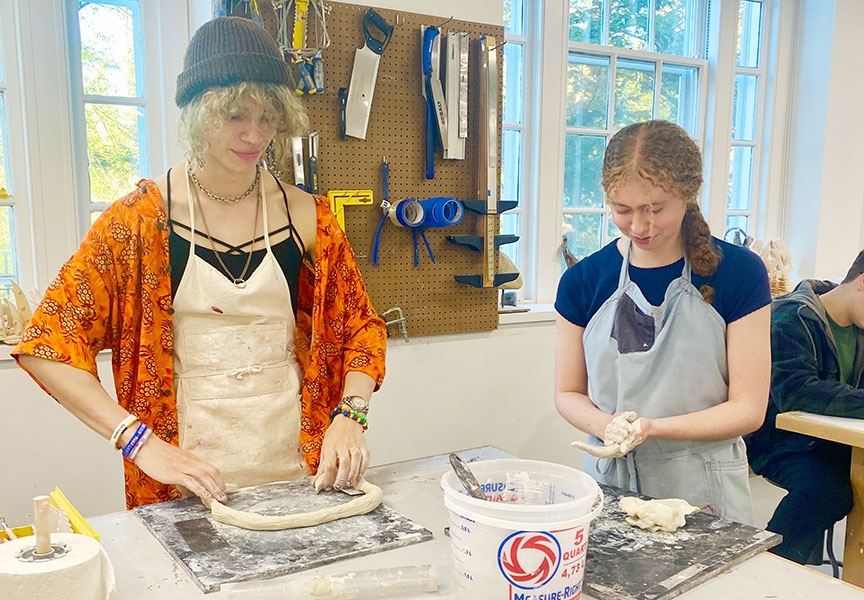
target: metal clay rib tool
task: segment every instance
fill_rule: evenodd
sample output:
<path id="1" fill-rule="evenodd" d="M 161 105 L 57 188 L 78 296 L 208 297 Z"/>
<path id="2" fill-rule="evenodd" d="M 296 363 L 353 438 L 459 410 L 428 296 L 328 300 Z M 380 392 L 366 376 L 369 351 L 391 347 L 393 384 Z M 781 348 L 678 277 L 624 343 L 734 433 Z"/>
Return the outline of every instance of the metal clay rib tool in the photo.
<path id="1" fill-rule="evenodd" d="M 455 453 L 449 453 L 449 460 L 457 476 L 467 491 L 469 495 L 477 499 L 486 500 L 486 496 L 483 492 L 481 487 L 476 478 L 461 458 Z"/>

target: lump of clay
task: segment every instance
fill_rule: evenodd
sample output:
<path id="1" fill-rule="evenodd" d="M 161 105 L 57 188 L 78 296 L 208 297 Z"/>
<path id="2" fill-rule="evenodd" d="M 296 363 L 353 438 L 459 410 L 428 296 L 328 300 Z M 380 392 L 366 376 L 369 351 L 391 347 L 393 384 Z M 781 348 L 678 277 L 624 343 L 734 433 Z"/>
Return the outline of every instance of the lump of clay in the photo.
<path id="1" fill-rule="evenodd" d="M 620 498 L 619 507 L 628 515 L 626 519 L 629 524 L 653 532 L 661 531 L 666 532 L 674 532 L 686 524 L 685 516 L 697 513 L 700 509 L 691 505 L 684 500 L 675 498 L 646 500 L 628 496 Z"/>

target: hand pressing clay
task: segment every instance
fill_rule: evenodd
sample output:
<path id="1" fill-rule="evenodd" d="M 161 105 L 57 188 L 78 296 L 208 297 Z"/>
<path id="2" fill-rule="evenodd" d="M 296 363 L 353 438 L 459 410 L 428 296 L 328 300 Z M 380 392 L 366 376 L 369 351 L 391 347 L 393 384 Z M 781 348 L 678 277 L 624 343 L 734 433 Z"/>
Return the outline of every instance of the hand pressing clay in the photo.
<path id="1" fill-rule="evenodd" d="M 381 502 L 383 494 L 381 489 L 361 478 L 353 490 L 341 490 L 351 495 L 363 494 L 343 504 L 314 511 L 280 516 L 264 515 L 233 509 L 222 504 L 213 498 L 202 498 L 202 503 L 209 508 L 214 519 L 218 522 L 250 530 L 263 531 L 271 531 L 313 526 L 347 517 L 365 514 L 375 509 Z M 228 493 L 236 491 L 236 486 L 228 485 Z M 316 486 L 316 492 L 320 491 Z"/>
<path id="2" fill-rule="evenodd" d="M 595 446 L 579 441 L 574 441 L 571 445 L 597 457 L 606 459 L 623 457 L 637 445 L 636 438 L 641 431 L 641 423 L 636 412 L 626 411 L 612 418 L 605 430 L 604 437 L 604 446 Z"/>
<path id="3" fill-rule="evenodd" d="M 686 524 L 686 515 L 698 513 L 700 509 L 691 505 L 684 500 L 675 498 L 669 499 L 653 499 L 648 501 L 629 496 L 620 498 L 619 507 L 628 515 L 626 520 L 630 524 L 652 532 L 662 531 L 672 533 Z"/>

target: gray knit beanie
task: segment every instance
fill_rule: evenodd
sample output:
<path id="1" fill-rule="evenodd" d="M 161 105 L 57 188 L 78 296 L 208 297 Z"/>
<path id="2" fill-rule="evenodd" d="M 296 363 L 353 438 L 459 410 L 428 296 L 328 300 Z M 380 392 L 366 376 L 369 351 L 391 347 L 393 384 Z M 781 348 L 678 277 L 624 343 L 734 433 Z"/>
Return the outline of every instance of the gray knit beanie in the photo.
<path id="1" fill-rule="evenodd" d="M 189 103 L 199 94 L 211 87 L 226 87 L 243 81 L 289 85 L 289 71 L 278 45 L 268 33 L 247 19 L 238 17 L 220 17 L 205 23 L 194 34 L 186 51 L 183 72 L 177 77 L 176 104 L 181 108 Z"/>

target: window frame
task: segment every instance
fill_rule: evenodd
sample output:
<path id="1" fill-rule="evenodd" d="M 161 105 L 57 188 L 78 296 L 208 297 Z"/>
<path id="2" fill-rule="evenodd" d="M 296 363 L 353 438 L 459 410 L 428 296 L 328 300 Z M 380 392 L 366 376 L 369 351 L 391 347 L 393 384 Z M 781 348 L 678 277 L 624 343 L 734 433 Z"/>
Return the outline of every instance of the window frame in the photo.
<path id="1" fill-rule="evenodd" d="M 538 112 L 536 130 L 527 133 L 536 147 L 536 163 L 544 171 L 523 199 L 524 207 L 533 206 L 532 212 L 522 223 L 523 239 L 534 239 L 534 258 L 522 272 L 525 283 L 520 298 L 529 303 L 548 304 L 554 300 L 561 271 L 560 249 L 563 227 L 564 166 L 566 74 L 569 45 L 569 2 L 565 0 L 527 0 L 530 12 L 541 14 L 537 41 L 536 81 L 526 83 L 526 87 L 543 88 L 543 94 L 533 108 Z M 696 5 L 697 14 L 706 24 L 707 33 L 696 59 L 706 61 L 706 75 L 698 85 L 708 84 L 703 99 L 702 135 L 696 138 L 703 150 L 704 182 L 701 194 L 702 210 L 714 236 L 721 237 L 725 231 L 730 149 L 738 0 L 703 0 Z M 763 0 L 764 35 L 761 64 L 767 70 L 762 102 L 765 109 L 757 136 L 763 145 L 759 164 L 753 167 L 758 176 L 753 192 L 758 211 L 756 234 L 764 237 L 781 232 L 785 185 L 783 152 L 789 137 L 787 116 L 793 105 L 787 96 L 791 89 L 791 67 L 777 69 L 777 56 L 788 52 L 794 41 L 795 26 L 779 27 L 777 23 L 794 24 L 797 9 L 785 3 Z M 592 48 L 606 48 L 588 44 Z"/>
<path id="2" fill-rule="evenodd" d="M 706 129 L 706 113 L 708 90 L 708 73 L 710 66 L 707 60 L 700 58 L 691 58 L 619 48 L 606 45 L 599 45 L 568 41 L 567 60 L 574 54 L 608 59 L 608 90 L 607 123 L 605 128 L 578 126 L 569 126 L 564 120 L 563 127 L 565 143 L 568 135 L 585 135 L 605 138 L 604 149 L 612 135 L 620 128 L 615 126 L 615 93 L 617 65 L 620 60 L 644 63 L 653 63 L 654 84 L 651 119 L 659 118 L 660 102 L 660 92 L 662 85 L 663 65 L 673 65 L 696 69 L 698 101 L 696 109 L 695 131 L 692 137 L 700 149 L 704 148 L 704 133 Z M 567 215 L 582 215 L 597 214 L 601 215 L 601 248 L 612 240 L 608 234 L 610 228 L 611 216 L 607 206 L 587 207 L 564 206 L 562 197 L 561 215 L 563 239 L 563 221 Z M 650 25 L 653 21 L 653 17 L 649 21 L 649 43 L 653 41 L 654 32 Z M 608 19 L 604 24 L 604 36 L 608 36 Z M 562 99 L 566 111 L 567 101 L 566 96 Z"/>
<path id="3" fill-rule="evenodd" d="M 138 145 L 140 177 L 150 176 L 151 116 L 149 108 L 150 100 L 145 38 L 144 15 L 147 3 L 142 0 L 93 0 L 89 3 L 105 6 L 114 6 L 130 9 L 137 21 L 133 25 L 133 41 L 135 57 L 136 96 L 107 96 L 87 94 L 83 88 L 83 82 L 79 12 L 79 1 L 71 0 L 67 4 L 67 20 L 71 110 L 72 114 L 73 146 L 78 230 L 82 238 L 90 226 L 93 213 L 100 213 L 108 207 L 111 202 L 91 202 L 86 113 L 86 104 L 95 104 L 111 106 L 136 107 L 144 114 L 139 114 Z"/>
<path id="4" fill-rule="evenodd" d="M 522 89 L 522 125 L 504 123 L 502 110 L 502 161 L 503 157 L 503 132 L 507 130 L 521 131 L 521 170 L 517 192 L 518 206 L 503 215 L 514 214 L 519 215 L 519 229 L 513 233 L 520 239 L 513 244 L 502 246 L 501 250 L 506 252 L 508 247 L 518 244 L 519 252 L 518 259 L 515 263 L 520 274 L 533 270 L 537 255 L 537 233 L 533 225 L 538 217 L 539 145 L 539 137 L 536 133 L 540 119 L 539 109 L 541 96 L 539 86 L 524 85 Z M 523 50 L 522 60 L 523 82 L 535 82 L 542 67 L 539 41 L 542 27 L 542 11 L 532 10 L 532 4 L 538 0 L 522 0 L 524 34 L 516 35 L 505 33 L 504 38 L 505 44 L 519 43 Z M 516 293 L 521 301 L 535 297 L 535 279 L 523 277 L 523 287 Z M 502 163 L 502 173 L 506 166 Z"/>
<path id="5" fill-rule="evenodd" d="M 734 62 L 733 79 L 733 104 L 736 78 L 740 76 L 754 76 L 756 80 L 756 93 L 754 123 L 754 134 L 752 140 L 735 140 L 729 127 L 730 153 L 736 148 L 746 147 L 752 149 L 751 162 L 751 177 L 748 191 L 750 199 L 749 209 L 730 209 L 727 196 L 724 223 L 724 233 L 735 227 L 728 224 L 730 217 L 741 216 L 747 217 L 747 227 L 741 229 L 755 237 L 764 234 L 765 226 L 766 200 L 762 180 L 766 167 L 765 163 L 767 154 L 764 150 L 770 138 L 770 132 L 765 131 L 768 76 L 769 45 L 768 38 L 772 29 L 772 0 L 748 0 L 761 4 L 760 43 L 756 67 L 745 67 L 737 65 L 737 58 Z M 732 163 L 731 158 L 727 178 L 732 178 Z M 738 22 L 739 13 L 736 17 L 736 42 Z M 743 0 L 738 0 L 739 7 Z"/>
<path id="6" fill-rule="evenodd" d="M 10 276 L 0 276 L 0 287 L 6 287 L 12 278 L 25 291 L 35 286 L 31 204 L 32 189 L 28 182 L 28 155 L 25 130 L 24 82 L 19 68 L 20 58 L 20 11 L 17 2 L 3 1 L 0 5 L 0 27 L 3 79 L 0 83 L 5 102 L 6 114 L 6 186 L 8 198 L 0 198 L 0 206 L 11 206 L 12 218 L 11 222 L 14 265 L 15 272 Z"/>

